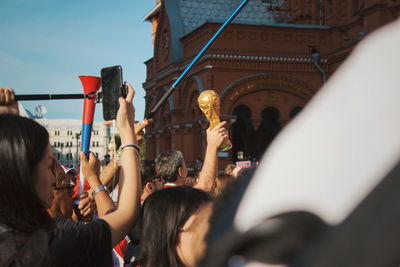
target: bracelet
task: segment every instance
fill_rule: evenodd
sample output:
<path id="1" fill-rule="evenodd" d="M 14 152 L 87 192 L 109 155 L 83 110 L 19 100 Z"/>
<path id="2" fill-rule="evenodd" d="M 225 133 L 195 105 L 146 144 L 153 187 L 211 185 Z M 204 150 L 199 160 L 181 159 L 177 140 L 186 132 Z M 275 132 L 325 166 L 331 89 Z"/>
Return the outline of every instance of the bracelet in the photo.
<path id="1" fill-rule="evenodd" d="M 92 198 L 94 199 L 95 195 L 101 191 L 103 191 L 107 192 L 108 195 L 110 193 L 106 186 L 104 185 L 100 185 L 94 189 L 91 194 L 92 194 Z"/>
<path id="2" fill-rule="evenodd" d="M 125 149 L 131 149 L 135 151 L 133 152 L 137 152 L 134 154 L 136 154 L 138 158 L 140 158 L 140 154 L 136 148 L 131 146 L 127 146 L 129 147 L 125 147 Z M 122 154 L 123 151 L 120 150 L 120 154 Z"/>
<path id="3" fill-rule="evenodd" d="M 134 148 L 135 150 L 136 148 L 137 153 L 139 153 L 140 155 L 141 149 L 138 145 L 134 144 L 128 144 L 126 145 L 121 145 L 119 150 L 120 150 L 122 153 L 123 149 L 130 147 Z"/>

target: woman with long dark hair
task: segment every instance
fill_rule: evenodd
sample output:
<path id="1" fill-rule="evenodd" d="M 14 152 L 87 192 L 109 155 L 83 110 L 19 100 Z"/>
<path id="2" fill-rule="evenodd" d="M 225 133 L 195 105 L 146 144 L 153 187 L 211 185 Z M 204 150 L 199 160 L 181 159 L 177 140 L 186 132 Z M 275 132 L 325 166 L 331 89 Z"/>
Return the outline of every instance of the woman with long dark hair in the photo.
<path id="1" fill-rule="evenodd" d="M 115 211 L 104 216 L 100 219 L 82 226 L 61 230 L 56 229 L 53 221 L 45 210 L 51 205 L 54 184 L 53 161 L 53 155 L 46 129 L 33 120 L 10 114 L 0 114 L 0 266 L 112 266 L 111 250 L 113 246 L 123 239 L 130 229 L 139 210 L 140 184 L 139 164 L 138 155 L 133 147 L 138 143 L 134 132 L 134 109 L 132 103 L 134 92 L 130 85 L 126 99 L 120 98 L 120 108 L 117 115 L 117 126 L 121 136 L 122 144 L 129 145 L 123 151 L 121 157 L 120 189 L 119 206 Z M 81 162 L 84 176 L 92 187 L 98 189 L 94 199 L 104 198 L 106 193 L 100 185 L 98 161 L 92 152 L 87 160 L 85 155 L 81 153 Z M 4 105 L 4 98 L 0 98 L 0 105 Z M 0 88 L 0 94 L 4 94 L 4 89 Z"/>
<path id="2" fill-rule="evenodd" d="M 195 266 L 196 260 L 192 248 L 192 243 L 193 227 L 200 210 L 206 205 L 211 203 L 211 197 L 205 192 L 196 188 L 178 186 L 164 189 L 151 194 L 145 201 L 142 208 L 142 229 L 141 250 L 143 258 L 143 267 L 172 267 Z"/>

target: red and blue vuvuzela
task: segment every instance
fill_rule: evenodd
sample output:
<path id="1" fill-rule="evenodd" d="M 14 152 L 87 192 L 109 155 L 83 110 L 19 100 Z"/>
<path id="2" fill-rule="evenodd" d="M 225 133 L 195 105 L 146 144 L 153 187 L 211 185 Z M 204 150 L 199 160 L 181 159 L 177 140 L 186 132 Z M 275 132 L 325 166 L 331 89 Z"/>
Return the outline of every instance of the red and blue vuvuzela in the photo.
<path id="1" fill-rule="evenodd" d="M 83 87 L 85 96 L 84 101 L 82 122 L 81 149 L 88 157 L 89 151 L 91 135 L 96 103 L 95 102 L 96 94 L 99 89 L 101 85 L 101 81 L 100 77 L 94 76 L 79 76 Z M 84 185 L 84 177 L 82 171 L 80 173 L 80 179 L 79 194 L 83 193 Z M 82 170 L 82 164 L 80 169 Z"/>
<path id="2" fill-rule="evenodd" d="M 83 87 L 85 96 L 84 101 L 82 123 L 82 142 L 81 149 L 87 156 L 89 153 L 90 141 L 93 122 L 94 118 L 95 108 L 96 103 L 95 102 L 96 92 L 100 89 L 101 81 L 100 77 L 94 76 L 79 76 Z"/>

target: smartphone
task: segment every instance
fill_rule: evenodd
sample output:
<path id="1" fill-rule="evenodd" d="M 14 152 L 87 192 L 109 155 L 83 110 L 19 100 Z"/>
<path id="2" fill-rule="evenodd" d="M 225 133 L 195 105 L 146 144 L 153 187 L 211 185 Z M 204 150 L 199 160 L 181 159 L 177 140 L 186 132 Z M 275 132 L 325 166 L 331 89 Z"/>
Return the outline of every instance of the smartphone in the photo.
<path id="1" fill-rule="evenodd" d="M 119 108 L 119 103 L 118 98 L 122 96 L 122 97 L 126 97 L 127 93 L 127 89 L 123 82 L 122 67 L 119 65 L 115 66 L 107 67 L 101 69 L 102 96 L 103 96 L 102 103 L 103 101 L 103 117 L 105 121 L 114 120 L 116 117 L 117 112 Z"/>

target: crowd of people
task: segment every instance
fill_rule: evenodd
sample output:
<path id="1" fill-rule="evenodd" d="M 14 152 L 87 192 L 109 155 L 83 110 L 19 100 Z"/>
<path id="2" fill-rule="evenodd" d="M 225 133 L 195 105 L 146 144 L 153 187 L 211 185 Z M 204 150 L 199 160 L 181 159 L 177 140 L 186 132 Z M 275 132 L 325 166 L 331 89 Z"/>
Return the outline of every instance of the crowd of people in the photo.
<path id="1" fill-rule="evenodd" d="M 213 199 L 220 194 L 225 186 L 236 178 L 228 173 L 218 175 L 218 149 L 228 136 L 224 121 L 207 132 L 207 147 L 203 164 L 196 163 L 201 166 L 195 183 L 189 178 L 184 156 L 180 151 L 171 150 L 160 153 L 156 159 L 139 161 L 139 150 L 138 141 L 141 137 L 134 125 L 133 88 L 128 84 L 129 92 L 126 98 L 121 98 L 116 123 L 121 140 L 120 152 L 118 160 L 111 160 L 101 172 L 99 161 L 93 153 L 80 155 L 81 174 L 77 170 L 63 166 L 58 161 L 49 142 L 49 135 L 46 129 L 35 121 L 20 116 L 14 92 L 11 88 L 0 88 L 0 153 L 1 157 L 0 184 L 4 190 L 0 197 L 0 266 L 185 266 L 194 266 L 204 252 L 204 236 L 193 238 L 198 228 L 203 228 L 210 214 Z M 83 175 L 89 186 L 83 193 L 79 194 L 79 177 Z M 114 201 L 109 192 L 118 186 L 118 201 Z"/>
<path id="2" fill-rule="evenodd" d="M 184 155 L 179 151 L 162 151 L 156 158 L 140 161 L 138 141 L 141 137 L 134 125 L 135 110 L 132 104 L 134 91 L 130 84 L 127 98 L 120 98 L 116 122 L 121 140 L 119 160 L 112 160 L 101 172 L 99 161 L 93 153 L 80 155 L 81 172 L 60 165 L 53 153 L 47 130 L 36 121 L 19 116 L 18 106 L 13 89 L 0 87 L 0 266 L 84 266 L 182 267 L 263 266 L 398 266 L 398 207 L 400 200 L 397 190 L 400 182 L 398 104 L 400 94 L 398 88 L 400 75 L 393 75 L 400 58 L 400 53 L 388 54 L 396 49 L 400 36 L 391 34 L 400 30 L 400 20 L 375 34 L 361 46 L 288 128 L 284 130 L 268 150 L 259 166 L 241 169 L 231 165 L 226 166 L 222 174 L 218 172 L 218 149 L 228 136 L 225 121 L 206 131 L 207 148 L 203 159 L 195 160 L 199 173 L 197 179 L 189 179 Z M 82 194 L 77 189 L 81 175 L 89 184 Z M 375 64 L 365 64 L 365 57 L 375 55 Z M 371 121 L 379 113 L 384 115 L 374 121 L 377 127 L 371 127 Z M 116 201 L 109 193 L 117 187 L 118 193 Z M 365 100 L 359 97 L 360 91 L 365 93 Z M 364 80 L 365 73 L 375 74 Z M 346 94 L 351 101 L 342 101 Z M 337 110 L 338 98 L 342 108 Z M 361 109 L 353 113 L 355 105 Z M 254 261 L 265 265 L 251 265 Z"/>

